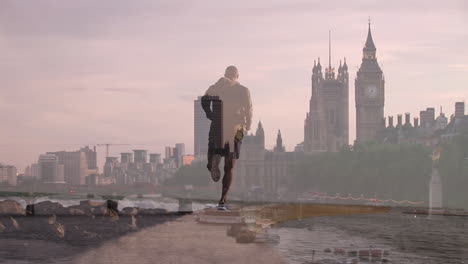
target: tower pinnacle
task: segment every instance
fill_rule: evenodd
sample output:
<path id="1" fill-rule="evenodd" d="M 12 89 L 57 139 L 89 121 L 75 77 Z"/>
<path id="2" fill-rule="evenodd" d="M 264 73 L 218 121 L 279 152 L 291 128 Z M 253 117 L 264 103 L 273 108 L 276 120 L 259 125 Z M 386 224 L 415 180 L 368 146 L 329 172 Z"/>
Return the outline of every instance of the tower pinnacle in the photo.
<path id="1" fill-rule="evenodd" d="M 364 50 L 373 51 L 377 50 L 376 49 L 376 48 L 373 41 L 371 30 L 371 25 L 370 18 L 369 16 L 368 27 L 368 33 L 366 41 L 364 48 Z"/>
<path id="2" fill-rule="evenodd" d="M 285 147 L 284 149 L 281 133 L 279 129 L 278 131 L 276 143 L 276 147 L 275 145 L 274 150 L 276 152 L 285 152 Z"/>
<path id="3" fill-rule="evenodd" d="M 332 68 L 331 63 L 331 30 L 329 30 L 329 65 L 326 69 L 326 76 L 325 74 L 326 79 L 334 79 L 334 68 Z"/>
<path id="4" fill-rule="evenodd" d="M 331 30 L 329 30 L 329 69 L 331 69 Z"/>

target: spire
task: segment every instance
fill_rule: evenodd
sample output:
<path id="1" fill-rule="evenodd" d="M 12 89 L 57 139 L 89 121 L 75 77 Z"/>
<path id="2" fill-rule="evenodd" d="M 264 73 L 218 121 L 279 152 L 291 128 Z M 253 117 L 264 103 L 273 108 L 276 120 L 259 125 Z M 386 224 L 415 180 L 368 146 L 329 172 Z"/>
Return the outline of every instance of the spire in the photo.
<path id="1" fill-rule="evenodd" d="M 327 68 L 326 69 L 326 73 L 325 78 L 328 79 L 334 79 L 334 68 L 332 68 L 331 63 L 331 29 L 329 32 L 329 64 Z"/>
<path id="2" fill-rule="evenodd" d="M 329 69 L 331 69 L 331 30 L 329 30 Z"/>
<path id="3" fill-rule="evenodd" d="M 261 121 L 259 121 L 255 136 L 256 136 L 256 140 L 255 140 L 263 149 L 265 146 L 265 139 L 264 130 Z"/>
<path id="4" fill-rule="evenodd" d="M 258 126 L 256 132 L 256 136 L 260 136 L 258 135 L 264 136 L 264 131 L 261 121 L 259 121 Z"/>
<path id="5" fill-rule="evenodd" d="M 371 30 L 371 21 L 369 16 L 368 25 L 368 32 L 367 39 L 365 45 L 364 50 L 375 51 L 376 49 L 376 48 L 373 41 Z"/>
<path id="6" fill-rule="evenodd" d="M 284 149 L 281 133 L 279 129 L 278 132 L 276 141 L 276 145 L 274 149 L 275 152 L 283 152 L 285 151 L 285 147 Z"/>

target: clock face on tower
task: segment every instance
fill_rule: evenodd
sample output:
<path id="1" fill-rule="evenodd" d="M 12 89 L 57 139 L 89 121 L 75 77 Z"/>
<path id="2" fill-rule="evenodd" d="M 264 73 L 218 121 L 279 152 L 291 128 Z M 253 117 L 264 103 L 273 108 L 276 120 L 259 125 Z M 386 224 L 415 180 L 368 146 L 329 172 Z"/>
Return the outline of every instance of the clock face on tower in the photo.
<path id="1" fill-rule="evenodd" d="M 374 85 L 368 85 L 365 89 L 365 96 L 368 98 L 375 98 L 377 95 L 378 91 L 376 86 Z"/>

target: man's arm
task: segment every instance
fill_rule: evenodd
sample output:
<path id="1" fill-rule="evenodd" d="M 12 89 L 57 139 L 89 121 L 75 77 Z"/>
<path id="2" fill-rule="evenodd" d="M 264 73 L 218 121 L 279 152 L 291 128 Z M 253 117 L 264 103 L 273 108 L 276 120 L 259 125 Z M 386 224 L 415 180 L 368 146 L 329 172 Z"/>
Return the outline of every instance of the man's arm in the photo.
<path id="1" fill-rule="evenodd" d="M 211 105 L 212 97 L 206 94 L 201 98 L 201 105 L 205 113 L 207 118 L 210 120 L 211 120 L 212 114 Z"/>
<path id="2" fill-rule="evenodd" d="M 204 96 L 202 96 L 201 100 L 201 104 L 204 111 L 205 111 L 206 117 L 210 120 L 212 120 L 213 110 L 212 112 L 211 103 L 212 101 L 219 98 L 217 96 L 213 96 L 216 94 L 214 90 L 215 90 L 214 86 L 210 86 L 207 91 L 206 91 Z"/>

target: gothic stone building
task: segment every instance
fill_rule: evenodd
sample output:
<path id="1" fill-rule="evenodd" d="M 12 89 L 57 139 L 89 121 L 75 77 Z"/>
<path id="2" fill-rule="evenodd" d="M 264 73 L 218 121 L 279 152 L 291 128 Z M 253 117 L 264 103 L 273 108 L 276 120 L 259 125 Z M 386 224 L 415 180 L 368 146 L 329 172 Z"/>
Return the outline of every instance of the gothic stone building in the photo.
<path id="1" fill-rule="evenodd" d="M 349 99 L 349 95 L 348 67 L 345 60 L 343 65 L 340 63 L 337 76 L 335 78 L 335 71 L 330 62 L 325 71 L 325 77 L 322 73 L 322 67 L 319 59 L 317 65 L 314 61 L 314 66 L 312 70 L 312 95 L 310 101 L 310 110 L 306 116 L 304 130 L 304 153 L 310 153 L 328 151 L 338 151 L 343 146 L 348 145 L 349 139 Z"/>
<path id="2" fill-rule="evenodd" d="M 455 105 L 455 113 L 450 117 L 450 121 L 443 112 L 441 107 L 439 116 L 435 118 L 435 108 L 428 108 L 425 110 L 420 111 L 420 116 L 415 118 L 412 125 L 410 121 L 410 113 L 405 113 L 405 119 L 404 123 L 402 114 L 397 115 L 397 122 L 394 126 L 393 116 L 388 116 L 388 123 L 385 121 L 382 129 L 377 132 L 377 142 L 391 144 L 422 144 L 431 147 L 433 147 L 444 141 L 448 140 L 462 133 L 468 133 L 468 115 L 464 115 L 464 102 L 457 102 Z"/>
<path id="3" fill-rule="evenodd" d="M 296 156 L 302 154 L 294 152 L 286 152 L 283 145 L 280 130 L 278 133 L 276 144 L 273 150 L 269 150 L 265 149 L 265 136 L 262 124 L 259 122 L 256 133 L 245 136 L 242 143 L 240 157 L 235 167 L 234 172 L 235 177 L 233 190 L 241 194 L 246 198 L 257 190 L 256 193 L 261 192 L 261 196 L 254 199 L 262 198 L 267 199 L 275 197 L 279 194 L 285 193 L 292 177 L 289 177 L 288 170 L 292 163 L 297 160 Z"/>
<path id="4" fill-rule="evenodd" d="M 385 84 L 383 73 L 378 64 L 376 54 L 376 48 L 371 33 L 370 22 L 369 25 L 367 39 L 363 51 L 363 55 L 362 62 L 355 80 L 355 92 L 356 114 L 356 141 L 361 142 L 372 141 L 376 140 L 377 132 L 381 129 L 384 116 L 384 105 L 385 95 L 384 82 Z"/>

